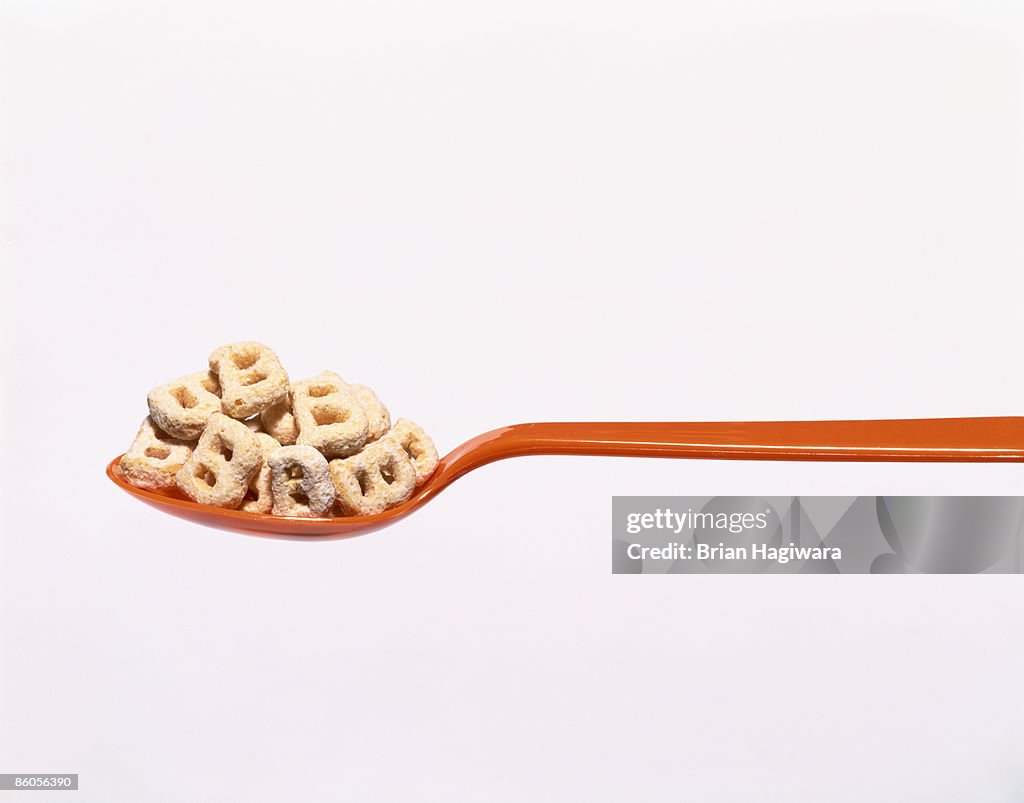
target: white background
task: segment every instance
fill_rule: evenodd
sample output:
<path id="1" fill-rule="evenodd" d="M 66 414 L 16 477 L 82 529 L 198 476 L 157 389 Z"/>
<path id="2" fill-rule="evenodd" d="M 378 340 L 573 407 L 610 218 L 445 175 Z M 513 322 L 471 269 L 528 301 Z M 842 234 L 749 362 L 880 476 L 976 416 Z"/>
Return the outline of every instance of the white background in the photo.
<path id="1" fill-rule="evenodd" d="M 398 527 L 355 540 L 308 544 L 239 537 L 162 516 L 112 487 L 102 469 L 135 435 L 149 387 L 202 367 L 213 346 L 248 337 L 274 345 L 295 378 L 329 368 L 376 387 L 393 412 L 422 422 L 444 452 L 485 429 L 522 420 L 653 420 L 1021 414 L 1021 319 L 1024 144 L 1021 19 L 1011 2 L 699 2 L 604 1 L 271 3 L 8 0 L 3 27 L 3 529 L 0 601 L 0 772 L 80 772 L 79 801 L 376 800 L 1008 801 L 1024 795 L 1023 592 L 1019 577 L 634 577 L 610 575 L 611 494 L 1019 494 L 1024 467 L 712 463 L 582 458 L 521 458 L 474 472 Z M 66 796 L 7 793 L 3 800 L 67 800 Z"/>

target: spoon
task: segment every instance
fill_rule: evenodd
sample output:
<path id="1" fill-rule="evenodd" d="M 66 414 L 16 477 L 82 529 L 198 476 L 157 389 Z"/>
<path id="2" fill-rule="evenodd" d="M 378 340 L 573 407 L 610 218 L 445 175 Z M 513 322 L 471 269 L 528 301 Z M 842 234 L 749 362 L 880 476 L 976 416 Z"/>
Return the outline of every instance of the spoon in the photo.
<path id="1" fill-rule="evenodd" d="M 267 536 L 307 539 L 339 538 L 365 533 L 391 525 L 426 504 L 459 477 L 488 463 L 509 457 L 539 455 L 577 455 L 795 461 L 1024 462 L 1024 417 L 782 422 L 728 422 L 528 423 L 499 428 L 473 438 L 442 458 L 437 469 L 406 503 L 372 516 L 320 518 L 290 518 L 198 505 L 174 489 L 154 491 L 128 485 L 119 470 L 120 455 L 107 465 L 107 476 L 123 490 L 163 512 L 211 527 Z"/>

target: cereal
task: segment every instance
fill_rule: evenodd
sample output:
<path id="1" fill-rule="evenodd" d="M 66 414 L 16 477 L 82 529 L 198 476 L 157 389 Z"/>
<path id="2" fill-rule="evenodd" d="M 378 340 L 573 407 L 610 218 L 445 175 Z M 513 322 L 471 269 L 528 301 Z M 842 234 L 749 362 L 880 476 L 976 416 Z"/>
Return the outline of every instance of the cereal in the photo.
<path id="1" fill-rule="evenodd" d="M 348 387 L 363 409 L 368 419 L 368 428 L 367 443 L 377 440 L 387 432 L 391 425 L 391 421 L 388 409 L 381 401 L 375 392 L 369 386 L 353 384 Z"/>
<path id="2" fill-rule="evenodd" d="M 408 499 L 413 493 L 415 486 L 415 470 L 407 454 L 392 440 L 379 440 L 352 457 L 330 461 L 330 471 L 337 498 L 334 512 L 338 515 L 370 515 L 379 513 Z"/>
<path id="3" fill-rule="evenodd" d="M 281 444 L 268 434 L 261 432 L 256 432 L 256 438 L 261 448 L 263 460 L 261 467 L 251 481 L 239 509 L 253 513 L 268 514 L 272 512 L 273 503 L 269 459 L 270 455 L 280 448 Z"/>
<path id="4" fill-rule="evenodd" d="M 295 417 L 292 412 L 292 399 L 290 391 L 284 398 L 264 410 L 261 414 L 261 420 L 266 431 L 270 434 L 282 445 L 294 445 L 298 436 L 298 427 Z"/>
<path id="5" fill-rule="evenodd" d="M 411 460 L 415 471 L 417 488 L 423 484 L 426 480 L 437 468 L 439 461 L 437 450 L 432 440 L 421 427 L 408 419 L 399 418 L 392 428 L 381 440 L 391 440 L 401 447 Z"/>
<path id="6" fill-rule="evenodd" d="M 122 458 L 119 465 L 126 480 L 134 486 L 150 489 L 158 489 L 172 487 L 176 484 L 175 475 L 193 453 L 190 444 L 178 439 L 168 437 L 156 427 L 151 417 L 147 416 L 143 421 L 131 446 Z"/>
<path id="7" fill-rule="evenodd" d="M 184 376 L 151 390 L 147 398 L 150 414 L 156 426 L 171 437 L 186 440 L 197 440 L 213 413 L 221 412 L 221 400 L 217 394 L 220 390 L 216 375 L 208 371 L 204 371 Z"/>
<path id="8" fill-rule="evenodd" d="M 437 450 L 428 435 L 412 421 L 402 418 L 392 424 L 389 410 L 370 386 L 348 383 L 338 374 L 328 370 L 292 385 L 278 357 L 268 346 L 250 340 L 217 347 L 209 357 L 210 370 L 186 375 L 148 392 L 149 417 L 145 418 L 129 450 L 120 459 L 119 470 L 129 484 L 158 492 L 176 488 L 195 502 L 252 514 L 303 517 L 373 515 L 408 500 L 439 466 Z"/>
<path id="9" fill-rule="evenodd" d="M 222 389 L 222 405 L 224 413 L 236 419 L 243 419 L 260 412 L 282 399 L 288 391 L 288 377 L 277 356 L 268 346 L 252 341 L 245 341 L 220 347 L 211 354 L 209 360 L 210 368 L 216 373 Z"/>
<path id="10" fill-rule="evenodd" d="M 262 449 L 256 435 L 240 422 L 220 413 L 212 416 L 191 456 L 176 474 L 177 484 L 181 491 L 197 502 L 224 508 L 237 508 L 245 496 L 251 481 L 259 470 L 263 460 Z"/>
<path id="11" fill-rule="evenodd" d="M 325 514 L 334 502 L 335 492 L 326 458 L 313 447 L 306 445 L 295 445 L 278 448 L 268 459 L 271 475 L 274 516 L 318 517 Z"/>
<path id="12" fill-rule="evenodd" d="M 292 387 L 293 412 L 298 426 L 297 444 L 311 446 L 317 449 L 327 458 L 346 457 L 358 452 L 366 442 L 368 431 L 368 420 L 365 412 L 342 378 L 334 372 L 325 371 L 312 378 L 295 383 Z"/>

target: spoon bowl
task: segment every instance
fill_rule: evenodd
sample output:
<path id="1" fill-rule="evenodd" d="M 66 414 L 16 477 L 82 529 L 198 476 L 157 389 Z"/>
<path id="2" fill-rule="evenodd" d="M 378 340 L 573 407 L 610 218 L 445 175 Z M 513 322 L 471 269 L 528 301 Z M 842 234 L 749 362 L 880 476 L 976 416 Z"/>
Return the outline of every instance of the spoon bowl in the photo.
<path id="1" fill-rule="evenodd" d="M 254 535 L 305 540 L 338 539 L 366 533 L 391 525 L 418 509 L 461 476 L 485 464 L 510 457 L 537 455 L 587 455 L 710 459 L 897 462 L 983 462 L 1024 463 L 1024 417 L 991 417 L 983 418 L 911 419 L 788 422 L 600 422 L 519 424 L 496 429 L 469 440 L 441 459 L 435 472 L 406 502 L 373 516 L 314 518 L 284 517 L 218 508 L 193 502 L 176 489 L 151 490 L 134 487 L 125 480 L 119 467 L 122 454 L 110 461 L 105 472 L 112 482 L 126 492 L 162 512 L 207 526 Z"/>

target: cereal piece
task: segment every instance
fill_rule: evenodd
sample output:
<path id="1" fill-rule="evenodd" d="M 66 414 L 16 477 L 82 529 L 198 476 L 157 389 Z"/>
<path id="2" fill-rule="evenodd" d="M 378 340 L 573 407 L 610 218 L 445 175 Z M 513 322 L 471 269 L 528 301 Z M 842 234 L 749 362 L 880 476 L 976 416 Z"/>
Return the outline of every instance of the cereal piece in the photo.
<path id="1" fill-rule="evenodd" d="M 288 377 L 277 356 L 268 346 L 252 341 L 245 341 L 220 347 L 211 354 L 209 360 L 210 368 L 216 373 L 222 389 L 222 405 L 224 413 L 236 419 L 243 419 L 260 412 L 283 398 L 288 391 Z"/>
<path id="2" fill-rule="evenodd" d="M 177 485 L 184 493 L 196 502 L 226 508 L 237 508 L 245 496 L 251 482 L 263 463 L 262 449 L 256 435 L 241 422 L 217 412 L 211 418 L 191 456 L 176 475 Z"/>
<path id="3" fill-rule="evenodd" d="M 269 458 L 271 454 L 281 447 L 281 444 L 269 435 L 263 432 L 256 432 L 256 437 L 261 448 L 263 459 L 260 469 L 250 482 L 249 488 L 238 509 L 250 512 L 264 514 L 271 513 L 273 505 L 271 481 L 271 472 L 269 464 Z"/>
<path id="4" fill-rule="evenodd" d="M 295 445 L 279 448 L 268 458 L 272 477 L 273 513 L 278 516 L 315 517 L 324 515 L 334 502 L 335 492 L 326 458 L 313 447 L 305 445 Z"/>
<path id="5" fill-rule="evenodd" d="M 375 392 L 369 386 L 353 384 L 348 387 L 363 409 L 368 419 L 368 428 L 367 443 L 377 440 L 385 434 L 391 426 L 391 421 L 388 409 L 381 401 Z"/>
<path id="6" fill-rule="evenodd" d="M 186 440 L 196 440 L 201 434 L 211 416 L 221 410 L 221 400 L 217 395 L 220 389 L 216 376 L 208 370 L 184 376 L 150 391 L 147 398 L 150 414 L 157 427 L 171 437 Z"/>
<path id="7" fill-rule="evenodd" d="M 334 372 L 325 371 L 312 378 L 295 383 L 292 387 L 293 412 L 298 426 L 297 444 L 313 446 L 327 458 L 346 457 L 359 451 L 367 441 L 368 423 L 366 413 L 342 378 Z"/>
<path id="8" fill-rule="evenodd" d="M 383 439 L 368 446 L 357 454 L 345 459 L 337 459 L 330 462 L 331 475 L 337 498 L 334 511 L 336 515 L 370 515 L 379 513 L 408 499 L 413 493 L 415 486 L 415 471 L 411 460 L 395 441 Z"/>
<path id="9" fill-rule="evenodd" d="M 156 427 L 151 417 L 146 416 L 130 448 L 120 460 L 119 467 L 127 482 L 137 487 L 151 489 L 174 487 L 176 483 L 175 476 L 192 454 L 191 445 L 181 440 L 168 437 Z"/>
<path id="10" fill-rule="evenodd" d="M 392 428 L 381 440 L 392 440 L 404 450 L 411 460 L 415 470 L 417 487 L 423 484 L 426 480 L 437 468 L 439 461 L 437 450 L 432 440 L 423 429 L 413 422 L 404 418 L 399 418 Z"/>
<path id="11" fill-rule="evenodd" d="M 270 434 L 282 445 L 294 445 L 298 436 L 298 426 L 292 411 L 292 397 L 290 391 L 284 398 L 264 410 L 261 414 L 261 419 L 266 430 Z"/>

